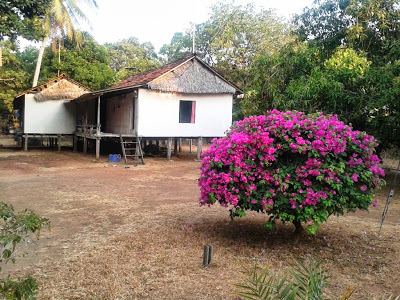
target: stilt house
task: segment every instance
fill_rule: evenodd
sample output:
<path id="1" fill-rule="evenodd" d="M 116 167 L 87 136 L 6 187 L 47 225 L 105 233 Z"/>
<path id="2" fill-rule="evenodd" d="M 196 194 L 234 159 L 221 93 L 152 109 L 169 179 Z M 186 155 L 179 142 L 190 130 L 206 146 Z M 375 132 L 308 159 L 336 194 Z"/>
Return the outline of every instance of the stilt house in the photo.
<path id="1" fill-rule="evenodd" d="M 88 138 L 96 141 L 96 156 L 99 157 L 100 149 L 100 139 L 105 138 L 122 138 L 138 138 L 145 140 L 168 141 L 168 157 L 170 157 L 172 139 L 183 138 L 198 139 L 201 146 L 201 139 L 205 137 L 221 137 L 232 124 L 232 113 L 233 97 L 241 93 L 240 89 L 217 73 L 214 69 L 193 54 L 159 68 L 130 77 L 109 89 L 86 93 L 70 101 L 77 104 L 77 111 L 78 121 L 76 137 L 84 139 L 84 152 L 86 152 Z"/>
<path id="2" fill-rule="evenodd" d="M 14 100 L 14 108 L 18 117 L 20 133 L 24 136 L 24 146 L 26 151 L 28 143 L 28 137 L 35 137 L 57 138 L 68 135 L 74 136 L 76 129 L 76 105 L 66 101 L 73 99 L 92 90 L 66 76 L 65 73 L 46 82 L 38 86 L 29 89 L 16 96 Z"/>

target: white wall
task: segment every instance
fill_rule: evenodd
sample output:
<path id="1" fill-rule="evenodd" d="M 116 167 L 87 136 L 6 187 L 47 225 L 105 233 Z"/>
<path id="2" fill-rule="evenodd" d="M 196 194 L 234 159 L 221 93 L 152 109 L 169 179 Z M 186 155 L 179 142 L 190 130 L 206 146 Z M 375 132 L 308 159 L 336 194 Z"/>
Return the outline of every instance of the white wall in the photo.
<path id="1" fill-rule="evenodd" d="M 107 117 L 106 126 L 107 128 L 101 130 L 109 133 L 114 133 L 129 134 L 134 133 L 134 129 L 132 127 L 132 117 L 133 119 L 132 109 L 134 96 L 133 92 L 125 95 L 117 96 L 107 99 L 101 101 L 107 101 L 106 119 Z M 137 108 L 135 112 L 137 112 Z M 137 124 L 137 122 L 134 123 Z"/>
<path id="2" fill-rule="evenodd" d="M 25 94 L 25 101 L 24 128 L 24 133 L 47 134 L 71 134 L 75 132 L 76 128 L 76 107 L 75 103 L 66 103 L 65 100 L 51 100 L 40 102 L 35 101 L 33 94 Z"/>
<path id="3" fill-rule="evenodd" d="M 143 89 L 139 89 L 138 94 L 138 118 L 137 135 L 147 137 L 219 137 L 224 136 L 225 131 L 230 128 L 232 121 L 232 104 L 233 96 L 230 94 L 209 94 L 205 95 L 193 94 L 164 93 Z M 179 123 L 179 104 L 180 100 L 196 101 L 195 123 Z"/>

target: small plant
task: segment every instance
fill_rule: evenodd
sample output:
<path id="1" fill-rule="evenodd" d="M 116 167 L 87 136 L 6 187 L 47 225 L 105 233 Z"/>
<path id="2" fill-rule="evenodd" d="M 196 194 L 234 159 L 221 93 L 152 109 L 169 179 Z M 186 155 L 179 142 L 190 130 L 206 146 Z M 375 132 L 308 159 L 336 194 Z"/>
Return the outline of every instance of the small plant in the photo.
<path id="1" fill-rule="evenodd" d="M 318 300 L 322 299 L 322 291 L 326 286 L 327 277 L 327 271 L 321 268 L 321 263 L 317 263 L 310 257 L 305 265 L 295 259 L 295 267 L 290 270 L 292 280 L 288 281 L 286 276 L 282 278 L 270 273 L 268 268 L 264 268 L 259 275 L 256 264 L 252 270 L 245 269 L 247 276 L 245 283 L 237 286 L 238 290 L 236 294 L 246 300 L 267 300 L 284 299 L 293 300 L 297 299 L 306 300 Z"/>
<path id="2" fill-rule="evenodd" d="M 295 267 L 291 269 L 290 273 L 294 280 L 294 285 L 297 289 L 297 296 L 301 299 L 312 299 L 317 300 L 322 299 L 323 290 L 327 285 L 327 280 L 328 278 L 326 270 L 321 268 L 321 262 L 317 263 L 311 258 L 309 258 L 306 265 L 302 263 L 295 259 Z"/>
<path id="3" fill-rule="evenodd" d="M 247 276 L 244 283 L 239 285 L 235 285 L 239 290 L 235 293 L 239 296 L 244 299 L 251 300 L 264 300 L 283 299 L 294 300 L 297 293 L 297 291 L 294 287 L 293 283 L 288 283 L 286 277 L 282 278 L 277 277 L 273 274 L 271 274 L 267 268 L 263 269 L 259 275 L 258 270 L 256 263 L 253 269 L 249 270 L 243 267 Z"/>
<path id="4" fill-rule="evenodd" d="M 253 269 L 247 269 L 243 266 L 246 276 L 243 283 L 234 286 L 237 288 L 236 295 L 245 300 L 325 300 L 323 290 L 327 285 L 328 275 L 326 270 L 322 267 L 320 262 L 316 262 L 310 257 L 304 264 L 295 259 L 295 265 L 289 271 L 290 281 L 286 275 L 283 279 L 281 274 L 277 276 L 271 273 L 267 267 L 260 271 L 256 264 Z M 341 300 L 346 300 L 350 299 L 354 291 L 354 287 L 348 287 L 342 295 Z M 396 297 L 391 295 L 387 297 L 383 296 L 380 300 L 400 300 L 400 296 Z"/>
<path id="5" fill-rule="evenodd" d="M 282 112 L 273 110 L 264 115 L 250 117 L 235 123 L 225 137 L 213 140 L 209 150 L 204 152 L 199 183 L 201 194 L 199 201 L 201 205 L 212 205 L 218 201 L 223 207 L 230 207 L 231 218 L 244 216 L 247 209 L 268 214 L 270 218 L 264 225 L 268 228 L 273 226 L 276 220 L 293 223 L 298 233 L 303 231 L 302 224 L 306 224 L 309 233 L 315 233 L 320 223 L 327 221 L 330 215 L 342 215 L 345 211 L 368 210 L 369 205 L 377 205 L 374 201 L 374 190 L 385 184 L 383 179 L 384 173 L 379 166 L 380 161 L 375 152 L 376 140 L 364 132 L 356 131 L 338 120 L 336 116 L 326 116 L 321 113 L 307 115 L 296 111 Z"/>
<path id="6" fill-rule="evenodd" d="M 26 240 L 30 233 L 37 233 L 37 239 L 41 228 L 50 224 L 48 219 L 39 216 L 28 209 L 16 214 L 12 205 L 0 202 L 0 263 L 6 263 L 11 260 L 12 263 L 15 263 L 15 255 L 17 251 L 17 245 Z M 19 279 L 15 280 L 10 278 L 0 278 L 0 296 L 6 299 L 30 299 L 34 298 L 38 286 L 34 278 L 28 276 L 24 279 Z"/>
<path id="7" fill-rule="evenodd" d="M 0 279 L 0 295 L 5 299 L 34 299 L 38 286 L 35 279 L 29 275 L 23 279 L 14 280 L 10 278 Z"/>

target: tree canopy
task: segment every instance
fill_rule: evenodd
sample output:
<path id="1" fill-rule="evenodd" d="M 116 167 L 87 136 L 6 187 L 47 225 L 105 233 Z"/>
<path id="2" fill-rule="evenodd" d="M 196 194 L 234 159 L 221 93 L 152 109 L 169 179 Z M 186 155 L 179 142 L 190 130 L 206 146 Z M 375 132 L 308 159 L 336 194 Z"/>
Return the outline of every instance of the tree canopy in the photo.
<path id="1" fill-rule="evenodd" d="M 253 61 L 254 57 L 263 53 L 272 53 L 276 51 L 289 40 L 291 40 L 289 26 L 282 20 L 271 10 L 261 10 L 257 9 L 252 5 L 237 5 L 231 2 L 224 1 L 213 6 L 211 14 L 206 22 L 196 25 L 195 42 L 195 49 L 197 54 L 225 77 L 241 87 L 245 86 L 249 80 L 249 75 L 248 71 Z M 171 61 L 182 57 L 192 52 L 192 29 L 188 29 L 185 33 L 179 32 L 175 33 L 169 45 L 164 45 L 160 50 L 160 54 L 166 56 L 168 61 Z"/>
<path id="2" fill-rule="evenodd" d="M 74 44 L 66 39 L 64 41 L 64 48 L 61 49 L 60 58 L 60 63 L 58 60 L 58 53 L 53 52 L 50 46 L 46 48 L 44 55 L 41 77 L 44 81 L 57 76 L 59 71 L 66 74 L 70 77 L 93 90 L 105 89 L 115 83 L 115 75 L 110 66 L 110 56 L 105 47 L 100 45 L 88 36 L 83 41 L 80 48 L 76 48 Z"/>
<path id="3" fill-rule="evenodd" d="M 136 37 L 132 37 L 113 43 L 106 43 L 105 46 L 110 57 L 110 67 L 116 74 L 116 81 L 122 80 L 130 76 L 159 67 L 161 64 L 154 47 L 150 42 L 140 43 Z"/>
<path id="4" fill-rule="evenodd" d="M 12 103 L 15 96 L 26 87 L 26 82 L 25 73 L 22 65 L 18 58 L 17 54 L 12 50 L 14 48 L 13 44 L 9 41 L 0 42 L 0 47 L 2 48 L 3 56 L 2 58 L 3 64 L 0 68 L 0 117 L 5 116 L 12 110 Z"/>
<path id="5" fill-rule="evenodd" d="M 23 37 L 30 40 L 39 40 L 43 34 L 44 36 L 43 25 L 41 19 L 45 14 L 51 0 L 7 0 L 0 2 L 0 41 L 7 37 L 14 41 L 18 37 Z"/>
<path id="6" fill-rule="evenodd" d="M 355 129 L 364 130 L 378 138 L 379 142 L 383 147 L 400 146 L 400 142 L 396 137 L 400 131 L 400 110 L 399 89 L 400 78 L 399 43 L 400 9 L 394 0 L 366 0 L 336 1 L 326 0 L 317 2 L 310 8 L 306 8 L 303 13 L 295 18 L 296 28 L 295 32 L 296 40 L 283 46 L 276 52 L 271 54 L 267 53 L 257 56 L 251 70 L 251 83 L 245 87 L 246 93 L 245 99 L 241 104 L 241 111 L 246 115 L 263 113 L 266 109 L 277 108 L 282 110 L 293 109 L 310 113 L 318 111 L 336 114 L 345 122 L 352 123 Z"/>

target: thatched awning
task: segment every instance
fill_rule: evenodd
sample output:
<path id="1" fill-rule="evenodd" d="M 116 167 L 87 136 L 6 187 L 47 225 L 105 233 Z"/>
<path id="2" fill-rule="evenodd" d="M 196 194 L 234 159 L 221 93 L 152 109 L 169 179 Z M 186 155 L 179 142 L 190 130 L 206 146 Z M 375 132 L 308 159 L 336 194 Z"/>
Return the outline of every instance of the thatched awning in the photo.
<path id="1" fill-rule="evenodd" d="M 85 86 L 71 79 L 63 73 L 61 75 L 46 82 L 38 86 L 29 89 L 23 92 L 15 97 L 16 99 L 26 94 L 33 94 L 36 101 L 40 102 L 52 100 L 68 100 L 76 98 L 86 93 L 91 92 L 91 90 Z"/>
<path id="2" fill-rule="evenodd" d="M 62 80 L 39 92 L 34 95 L 34 99 L 39 102 L 47 101 L 52 100 L 68 100 L 76 98 L 88 92 L 80 87 L 66 80 Z"/>

